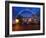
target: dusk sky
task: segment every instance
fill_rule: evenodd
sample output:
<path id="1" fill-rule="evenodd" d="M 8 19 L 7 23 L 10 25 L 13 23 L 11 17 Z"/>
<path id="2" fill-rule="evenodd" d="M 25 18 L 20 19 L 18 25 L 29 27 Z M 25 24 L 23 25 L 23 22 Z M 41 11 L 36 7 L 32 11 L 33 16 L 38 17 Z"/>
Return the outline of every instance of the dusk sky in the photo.
<path id="1" fill-rule="evenodd" d="M 26 17 L 31 17 L 32 15 L 32 13 L 36 15 L 40 16 L 40 8 L 30 7 L 12 7 L 12 16 L 14 20 L 16 16 L 20 15 Z"/>

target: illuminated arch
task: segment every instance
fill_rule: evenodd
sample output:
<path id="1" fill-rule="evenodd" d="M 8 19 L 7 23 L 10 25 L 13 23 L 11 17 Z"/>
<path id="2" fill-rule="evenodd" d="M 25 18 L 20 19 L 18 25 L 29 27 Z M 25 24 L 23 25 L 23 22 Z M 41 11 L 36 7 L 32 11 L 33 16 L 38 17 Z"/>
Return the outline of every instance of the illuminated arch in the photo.
<path id="1" fill-rule="evenodd" d="M 16 17 L 19 15 L 21 15 L 24 11 L 28 11 L 32 14 L 34 13 L 29 9 L 24 9 L 22 10 L 18 13 Z"/>

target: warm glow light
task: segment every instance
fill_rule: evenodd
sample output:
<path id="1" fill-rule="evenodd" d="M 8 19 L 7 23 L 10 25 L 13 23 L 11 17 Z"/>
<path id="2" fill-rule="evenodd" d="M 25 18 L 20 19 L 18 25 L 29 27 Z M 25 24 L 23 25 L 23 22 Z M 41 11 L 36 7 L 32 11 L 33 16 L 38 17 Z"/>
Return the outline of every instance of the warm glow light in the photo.
<path id="1" fill-rule="evenodd" d="M 20 21 L 17 19 L 14 21 L 17 23 Z"/>

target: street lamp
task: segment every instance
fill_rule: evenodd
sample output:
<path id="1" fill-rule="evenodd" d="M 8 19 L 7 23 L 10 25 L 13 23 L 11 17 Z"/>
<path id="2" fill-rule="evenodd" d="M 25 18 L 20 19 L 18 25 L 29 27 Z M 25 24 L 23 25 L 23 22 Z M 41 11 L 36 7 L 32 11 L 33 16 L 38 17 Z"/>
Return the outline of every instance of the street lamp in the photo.
<path id="1" fill-rule="evenodd" d="M 16 19 L 15 22 L 18 23 L 19 23 L 19 19 Z"/>

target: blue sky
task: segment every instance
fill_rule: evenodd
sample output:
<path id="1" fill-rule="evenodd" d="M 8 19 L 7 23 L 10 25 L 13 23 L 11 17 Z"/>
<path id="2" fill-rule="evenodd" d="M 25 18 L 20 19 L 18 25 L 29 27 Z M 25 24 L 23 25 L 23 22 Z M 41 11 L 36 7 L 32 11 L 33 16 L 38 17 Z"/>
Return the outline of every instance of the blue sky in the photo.
<path id="1" fill-rule="evenodd" d="M 32 7 L 12 7 L 12 16 L 14 20 L 16 16 L 20 15 L 30 17 L 32 16 L 32 13 L 39 16 L 40 14 L 40 8 Z M 25 10 L 22 12 L 20 11 Z M 29 11 L 28 12 L 28 10 L 29 10 Z"/>

